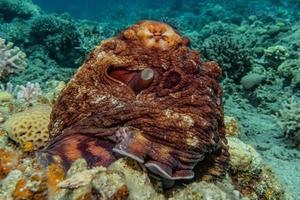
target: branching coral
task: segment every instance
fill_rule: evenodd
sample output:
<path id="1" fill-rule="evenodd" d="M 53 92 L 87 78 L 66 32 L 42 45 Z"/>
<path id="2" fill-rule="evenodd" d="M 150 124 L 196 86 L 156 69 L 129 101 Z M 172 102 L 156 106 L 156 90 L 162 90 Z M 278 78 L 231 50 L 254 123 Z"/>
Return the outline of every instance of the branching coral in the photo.
<path id="1" fill-rule="evenodd" d="M 201 51 L 203 55 L 206 59 L 211 60 L 218 62 L 223 70 L 228 76 L 228 77 L 232 78 L 237 81 L 244 75 L 251 70 L 252 63 L 252 59 L 251 52 L 245 46 L 242 40 L 235 38 L 231 36 L 225 36 L 213 35 L 208 38 L 204 40 L 203 44 L 201 46 Z"/>
<path id="2" fill-rule="evenodd" d="M 25 85 L 18 85 L 14 86 L 12 83 L 8 82 L 6 85 L 2 84 L 0 84 L 0 91 L 3 92 L 10 94 L 15 97 L 18 102 L 21 103 L 26 103 L 24 102 L 30 103 L 37 102 L 40 96 L 41 98 L 42 94 L 42 91 L 39 83 L 35 83 L 27 82 L 27 84 Z"/>
<path id="3" fill-rule="evenodd" d="M 33 4 L 31 0 L 1 0 L 0 3 L 0 18 L 2 18 L 6 21 L 9 21 L 16 17 L 21 18 L 25 18 L 25 19 L 37 14 L 39 14 L 40 10 L 40 9 L 37 5 Z"/>
<path id="4" fill-rule="evenodd" d="M 18 47 L 13 47 L 13 43 L 10 42 L 6 44 L 4 39 L 0 38 L 0 79 L 2 79 L 8 76 L 9 74 L 16 73 L 23 71 L 27 65 L 26 58 L 26 54 L 21 51 Z"/>
<path id="5" fill-rule="evenodd" d="M 67 67 L 77 67 L 77 64 L 80 64 L 83 58 L 82 51 L 80 47 L 81 43 L 80 39 L 81 36 L 79 32 L 75 23 L 67 16 L 48 15 L 44 15 L 33 19 L 31 27 L 30 35 L 34 41 L 39 44 L 44 45 L 49 53 L 50 58 L 54 59 L 60 66 Z"/>
<path id="6" fill-rule="evenodd" d="M 40 86 L 39 83 L 32 83 L 28 82 L 25 87 L 24 85 L 17 86 L 17 99 L 21 102 L 26 102 L 35 101 L 39 98 L 38 97 L 42 95 L 42 91 Z"/>

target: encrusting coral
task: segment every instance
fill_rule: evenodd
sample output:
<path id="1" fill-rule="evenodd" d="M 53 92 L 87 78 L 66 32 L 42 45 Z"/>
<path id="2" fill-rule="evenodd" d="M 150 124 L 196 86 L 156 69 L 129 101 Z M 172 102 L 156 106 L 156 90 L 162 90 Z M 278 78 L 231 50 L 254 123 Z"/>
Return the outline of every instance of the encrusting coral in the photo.
<path id="1" fill-rule="evenodd" d="M 0 79 L 4 79 L 5 78 L 9 75 L 13 73 L 17 73 L 22 71 L 26 68 L 27 64 L 26 59 L 26 54 L 21 51 L 18 47 L 14 47 L 12 42 L 10 42 L 6 44 L 5 40 L 1 38 L 0 39 Z"/>
<path id="2" fill-rule="evenodd" d="M 215 62 L 204 62 L 199 59 L 199 53 L 188 48 L 188 39 L 181 36 L 168 25 L 153 21 L 142 21 L 121 32 L 117 37 L 106 40 L 92 52 L 74 77 L 59 96 L 54 106 L 49 127 L 51 139 L 45 151 L 46 158 L 50 162 L 55 162 L 68 169 L 72 162 L 80 158 L 85 158 L 89 166 L 109 166 L 116 158 L 116 154 L 134 159 L 143 164 L 150 172 L 168 180 L 191 179 L 195 176 L 193 169 L 196 164 L 200 169 L 197 176 L 206 179 L 222 176 L 226 172 L 228 156 L 223 118 L 223 108 L 221 102 L 222 91 L 218 82 L 221 75 L 221 70 Z"/>
<path id="3" fill-rule="evenodd" d="M 284 199 L 289 199 L 288 193 L 287 195 L 281 185 L 277 180 L 275 176 L 273 171 L 263 162 L 263 160 L 256 150 L 251 146 L 244 143 L 237 138 L 233 137 L 228 137 L 228 142 L 230 155 L 231 155 L 229 167 L 229 173 L 233 183 L 234 187 L 240 192 L 242 196 L 248 197 L 250 199 L 266 199 L 268 200 L 275 199 L 279 200 Z"/>
<path id="4" fill-rule="evenodd" d="M 300 146 L 300 101 L 292 97 L 282 104 L 280 110 L 276 113 L 275 118 L 282 129 L 284 133 L 287 137 L 293 138 L 296 145 Z"/>

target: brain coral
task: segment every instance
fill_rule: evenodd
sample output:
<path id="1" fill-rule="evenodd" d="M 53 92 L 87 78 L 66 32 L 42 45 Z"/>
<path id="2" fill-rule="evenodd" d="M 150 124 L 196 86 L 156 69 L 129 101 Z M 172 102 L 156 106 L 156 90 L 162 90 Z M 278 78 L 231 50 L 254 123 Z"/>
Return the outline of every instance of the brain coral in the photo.
<path id="1" fill-rule="evenodd" d="M 49 137 L 48 126 L 50 118 L 51 107 L 47 105 L 39 105 L 29 109 L 25 111 L 13 114 L 4 124 L 3 127 L 8 133 L 10 138 L 23 146 L 27 143 L 32 143 L 34 150 L 44 146 Z"/>
<path id="2" fill-rule="evenodd" d="M 108 166 L 119 156 L 129 157 L 141 163 L 152 173 L 168 180 L 190 179 L 196 176 L 206 179 L 222 176 L 226 170 L 229 156 L 225 134 L 223 107 L 221 101 L 222 91 L 218 82 L 221 75 L 221 70 L 215 62 L 204 62 L 199 59 L 199 53 L 188 48 L 189 40 L 181 36 L 167 24 L 153 21 L 142 21 L 121 32 L 117 37 L 106 40 L 92 52 L 74 77 L 59 96 L 53 109 L 49 126 L 51 140 L 44 151 L 48 161 L 57 163 L 68 169 L 72 162 L 80 158 L 85 158 L 89 166 Z"/>

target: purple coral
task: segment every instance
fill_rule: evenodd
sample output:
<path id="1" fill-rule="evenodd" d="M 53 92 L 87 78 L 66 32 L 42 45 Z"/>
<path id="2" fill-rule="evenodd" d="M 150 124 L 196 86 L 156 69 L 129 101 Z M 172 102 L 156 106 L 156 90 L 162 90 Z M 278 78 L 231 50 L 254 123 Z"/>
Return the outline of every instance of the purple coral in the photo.
<path id="1" fill-rule="evenodd" d="M 27 65 L 26 58 L 26 54 L 23 52 L 17 47 L 13 47 L 13 43 L 10 42 L 6 44 L 4 39 L 0 38 L 0 79 L 2 79 L 6 77 L 10 74 L 17 73 L 23 71 Z"/>
<path id="2" fill-rule="evenodd" d="M 39 83 L 33 83 L 27 82 L 26 86 L 22 85 L 18 85 L 16 86 L 17 94 L 17 100 L 20 102 L 28 102 L 35 101 L 39 98 L 38 97 L 42 95 L 42 91 L 40 86 Z"/>

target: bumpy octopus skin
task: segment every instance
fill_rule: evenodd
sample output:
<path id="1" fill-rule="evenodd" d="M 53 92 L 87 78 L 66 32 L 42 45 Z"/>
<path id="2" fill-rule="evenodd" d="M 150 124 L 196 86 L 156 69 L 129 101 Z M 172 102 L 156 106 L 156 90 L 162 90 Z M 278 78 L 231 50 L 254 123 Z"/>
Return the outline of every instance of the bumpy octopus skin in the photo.
<path id="1" fill-rule="evenodd" d="M 80 158 L 84 158 L 90 166 L 108 166 L 120 156 L 130 157 L 145 166 L 150 172 L 168 180 L 189 179 L 193 178 L 195 174 L 203 179 L 222 176 L 227 167 L 228 159 L 227 142 L 225 138 L 224 124 L 223 120 L 222 91 L 218 82 L 222 73 L 219 67 L 215 62 L 204 62 L 200 60 L 199 54 L 188 47 L 189 40 L 181 36 L 168 25 L 163 23 L 152 21 L 141 21 L 122 32 L 116 37 L 104 41 L 92 52 L 60 95 L 53 109 L 49 126 L 51 140 L 44 151 L 49 164 L 53 162 L 60 164 L 66 171 L 72 162 Z"/>

